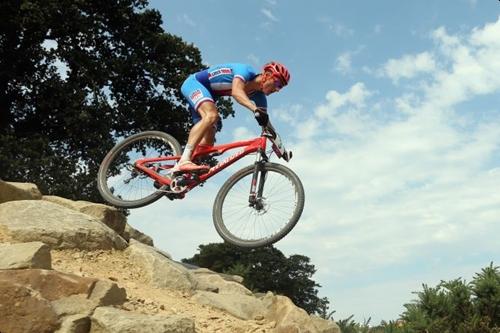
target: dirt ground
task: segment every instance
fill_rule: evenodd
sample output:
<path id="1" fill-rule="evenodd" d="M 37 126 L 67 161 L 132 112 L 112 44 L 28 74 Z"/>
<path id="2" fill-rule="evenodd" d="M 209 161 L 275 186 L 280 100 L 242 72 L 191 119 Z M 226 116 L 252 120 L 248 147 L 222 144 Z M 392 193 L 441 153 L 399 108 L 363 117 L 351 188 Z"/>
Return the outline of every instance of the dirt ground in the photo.
<path id="1" fill-rule="evenodd" d="M 269 333 L 274 332 L 273 324 L 262 320 L 253 320 L 245 321 L 232 316 L 220 310 L 203 305 L 198 304 L 190 299 L 190 294 L 174 290 L 160 289 L 149 286 L 146 282 L 143 272 L 129 262 L 127 256 L 121 251 L 112 250 L 108 251 L 101 250 L 93 251 L 67 250 L 55 250 L 51 252 L 53 269 L 82 276 L 114 281 L 121 287 L 126 289 L 128 299 L 122 309 L 148 314 L 161 314 L 165 315 L 174 314 L 184 315 L 195 320 L 196 333 L 210 333 L 214 332 L 221 333 Z M 0 231 L 0 240 L 2 236 Z"/>

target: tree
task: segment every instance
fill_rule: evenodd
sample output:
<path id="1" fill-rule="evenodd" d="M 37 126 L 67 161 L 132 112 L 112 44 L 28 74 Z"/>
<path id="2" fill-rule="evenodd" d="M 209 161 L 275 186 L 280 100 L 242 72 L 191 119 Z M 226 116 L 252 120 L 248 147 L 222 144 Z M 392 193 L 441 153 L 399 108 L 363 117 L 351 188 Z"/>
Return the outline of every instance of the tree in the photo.
<path id="1" fill-rule="evenodd" d="M 483 269 L 481 273 L 477 274 L 470 284 L 461 279 L 449 281 L 442 281 L 437 287 L 433 288 L 423 285 L 423 291 L 417 293 L 418 299 L 409 304 L 405 305 L 406 311 L 401 316 L 410 332 L 421 333 L 496 333 L 500 332 L 500 270 L 491 263 L 489 267 Z"/>
<path id="2" fill-rule="evenodd" d="M 329 302 L 327 298 L 319 298 L 317 288 L 321 286 L 311 279 L 316 270 L 310 262 L 310 258 L 300 255 L 293 255 L 287 258 L 282 252 L 272 246 L 253 249 L 244 249 L 225 243 L 214 243 L 206 245 L 199 245 L 199 252 L 191 258 L 183 259 L 183 262 L 194 264 L 201 267 L 205 267 L 217 272 L 240 275 L 244 277 L 244 286 L 256 292 L 264 292 L 271 291 L 288 297 L 298 306 L 310 313 L 320 313 L 326 309 Z"/>
<path id="3" fill-rule="evenodd" d="M 140 131 L 154 129 L 165 130 L 184 143 L 190 126 L 190 119 L 179 88 L 187 75 L 203 68 L 199 49 L 162 30 L 160 12 L 148 8 L 147 0 L 110 0 L 106 1 L 88 0 L 9 0 L 0 2 L 0 178 L 8 180 L 36 182 L 44 193 L 61 195 L 73 199 L 101 201 L 94 182 L 100 161 L 118 139 Z M 231 103 L 221 99 L 218 103 L 224 116 L 232 114 Z"/>
<path id="4" fill-rule="evenodd" d="M 500 327 L 499 323 L 500 317 L 500 269 L 492 264 L 482 270 L 481 273 L 476 274 L 472 282 L 468 283 L 462 279 L 457 279 L 449 281 L 441 281 L 435 288 L 423 284 L 423 290 L 415 293 L 418 298 L 405 306 L 406 310 L 398 321 L 382 321 L 380 325 L 373 327 L 369 327 L 369 320 L 361 324 L 355 322 L 352 315 L 345 319 L 338 320 L 337 322 L 343 333 L 500 333 Z"/>
<path id="5" fill-rule="evenodd" d="M 492 262 L 489 266 L 482 269 L 481 273 L 476 274 L 474 279 L 471 284 L 471 290 L 474 297 L 473 303 L 477 313 L 480 317 L 491 318 L 491 324 L 497 327 L 500 327 L 500 271 L 499 267 L 494 267 Z"/>

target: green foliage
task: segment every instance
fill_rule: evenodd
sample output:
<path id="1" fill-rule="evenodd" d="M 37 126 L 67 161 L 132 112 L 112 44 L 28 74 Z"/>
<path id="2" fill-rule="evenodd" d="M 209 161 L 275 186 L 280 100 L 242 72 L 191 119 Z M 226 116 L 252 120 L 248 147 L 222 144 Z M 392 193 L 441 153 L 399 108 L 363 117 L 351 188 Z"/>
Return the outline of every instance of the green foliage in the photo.
<path id="1" fill-rule="evenodd" d="M 406 310 L 401 316 L 410 332 L 421 333 L 487 333 L 500 332 L 500 327 L 499 323 L 500 317 L 499 307 L 500 303 L 500 270 L 491 263 L 489 267 L 483 269 L 481 273 L 477 274 L 471 283 L 466 283 L 462 278 L 446 282 L 442 281 L 437 287 L 433 288 L 423 285 L 423 291 L 416 293 L 419 299 L 405 306 Z"/>
<path id="2" fill-rule="evenodd" d="M 287 258 L 277 249 L 272 246 L 255 249 L 242 249 L 226 243 L 214 243 L 199 246 L 199 253 L 188 259 L 183 259 L 183 262 L 194 264 L 201 267 L 205 267 L 217 272 L 236 274 L 244 277 L 244 285 L 251 290 L 258 292 L 272 291 L 278 294 L 287 296 L 298 306 L 310 313 L 319 313 L 326 310 L 329 302 L 327 298 L 319 298 L 317 288 L 321 286 L 311 279 L 316 270 L 308 257 L 300 255 L 293 255 Z"/>
<path id="3" fill-rule="evenodd" d="M 481 272 L 477 274 L 471 284 L 471 290 L 474 297 L 473 302 L 478 316 L 490 318 L 490 324 L 500 328 L 500 274 L 499 267 L 494 267 L 492 262 L 489 267 L 483 268 Z"/>
<path id="4" fill-rule="evenodd" d="M 415 293 L 419 299 L 405 305 L 406 309 L 399 320 L 387 322 L 383 321 L 380 325 L 373 327 L 369 326 L 370 319 L 361 324 L 355 322 L 352 315 L 345 319 L 338 320 L 337 323 L 343 333 L 500 333 L 500 269 L 492 264 L 482 270 L 481 273 L 476 274 L 472 282 L 467 284 L 462 278 L 449 281 L 442 281 L 435 287 L 430 287 L 424 284 L 422 291 Z"/>
<path id="5" fill-rule="evenodd" d="M 69 198 L 101 201 L 95 186 L 96 173 L 103 157 L 119 138 L 141 131 L 153 129 L 167 131 L 184 143 L 190 126 L 190 119 L 179 88 L 188 74 L 203 68 L 199 50 L 181 39 L 163 31 L 161 17 L 158 11 L 149 9 L 147 0 L 108 0 L 104 1 L 86 0 L 8 0 L 0 2 L 0 178 L 13 181 L 35 182 L 44 193 L 61 195 Z M 225 116 L 232 112 L 230 102 L 222 99 L 219 103 Z M 59 74 L 58 64 L 66 64 L 66 74 Z"/>

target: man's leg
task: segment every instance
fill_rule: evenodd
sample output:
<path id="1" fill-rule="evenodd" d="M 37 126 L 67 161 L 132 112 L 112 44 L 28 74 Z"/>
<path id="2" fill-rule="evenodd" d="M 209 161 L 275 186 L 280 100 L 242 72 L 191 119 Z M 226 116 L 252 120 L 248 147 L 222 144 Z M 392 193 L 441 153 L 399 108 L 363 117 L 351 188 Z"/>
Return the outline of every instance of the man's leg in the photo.
<path id="1" fill-rule="evenodd" d="M 194 125 L 190 132 L 188 139 L 187 145 L 190 145 L 192 147 L 193 151 L 199 143 L 203 140 L 203 144 L 213 144 L 214 138 L 215 133 L 214 126 L 219 119 L 218 111 L 214 103 L 210 102 L 205 102 L 199 106 L 198 111 L 202 119 Z M 191 157 L 189 154 L 189 159 Z"/>
<path id="2" fill-rule="evenodd" d="M 198 108 L 198 112 L 202 119 L 194 125 L 191 129 L 185 149 L 181 158 L 178 164 L 181 166 L 190 162 L 192 153 L 196 147 L 201 142 L 204 144 L 214 144 L 215 126 L 219 118 L 218 111 L 214 103 L 208 101 L 201 104 Z M 192 165 L 190 168 L 194 168 Z"/>

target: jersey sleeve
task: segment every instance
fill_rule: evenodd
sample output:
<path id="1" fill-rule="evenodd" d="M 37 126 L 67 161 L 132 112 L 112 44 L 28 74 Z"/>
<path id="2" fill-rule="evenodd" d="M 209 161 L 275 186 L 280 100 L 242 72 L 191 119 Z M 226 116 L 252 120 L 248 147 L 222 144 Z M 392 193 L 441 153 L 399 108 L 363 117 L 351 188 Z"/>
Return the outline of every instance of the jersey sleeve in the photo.
<path id="1" fill-rule="evenodd" d="M 256 75 L 255 71 L 251 66 L 242 64 L 236 64 L 235 66 L 234 64 L 233 72 L 234 78 L 239 78 L 243 80 L 245 82 L 252 80 Z"/>

